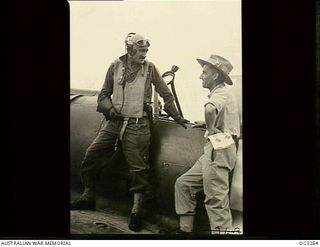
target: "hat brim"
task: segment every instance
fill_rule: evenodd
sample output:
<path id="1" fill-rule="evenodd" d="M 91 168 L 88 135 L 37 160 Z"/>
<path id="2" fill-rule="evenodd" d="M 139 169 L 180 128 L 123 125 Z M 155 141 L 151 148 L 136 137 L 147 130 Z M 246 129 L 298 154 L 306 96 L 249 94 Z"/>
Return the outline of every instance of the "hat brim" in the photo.
<path id="1" fill-rule="evenodd" d="M 221 72 L 225 77 L 226 78 L 225 83 L 230 84 L 228 85 L 233 85 L 233 83 L 231 79 L 228 74 L 227 74 L 222 70 L 218 67 L 211 63 L 205 60 L 197 58 L 196 60 L 197 60 L 202 67 L 207 64 L 214 66 L 214 68 L 215 68 Z"/>

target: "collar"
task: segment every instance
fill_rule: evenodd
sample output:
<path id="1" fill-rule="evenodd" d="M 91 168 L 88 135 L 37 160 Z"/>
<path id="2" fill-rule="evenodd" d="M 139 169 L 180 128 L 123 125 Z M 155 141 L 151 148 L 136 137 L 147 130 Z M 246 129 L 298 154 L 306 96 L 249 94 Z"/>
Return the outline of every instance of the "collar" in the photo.
<path id="1" fill-rule="evenodd" d="M 208 98 L 210 98 L 214 92 L 215 91 L 219 88 L 225 87 L 225 82 L 221 82 L 223 83 L 220 83 L 211 90 L 209 96 L 208 94 Z"/>
<path id="2" fill-rule="evenodd" d="M 119 58 L 124 64 L 126 62 L 128 58 L 128 54 L 126 54 L 119 57 Z"/>

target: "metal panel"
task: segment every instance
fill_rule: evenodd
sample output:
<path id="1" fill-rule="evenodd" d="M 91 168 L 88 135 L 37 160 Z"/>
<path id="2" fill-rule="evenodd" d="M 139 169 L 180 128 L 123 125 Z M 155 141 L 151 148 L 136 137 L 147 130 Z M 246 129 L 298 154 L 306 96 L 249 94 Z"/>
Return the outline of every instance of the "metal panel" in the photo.
<path id="1" fill-rule="evenodd" d="M 93 140 L 97 134 L 104 120 L 103 116 L 95 111 L 96 106 L 92 104 L 78 104 L 74 102 L 71 102 L 70 111 L 70 142 L 71 170 L 71 189 L 81 190 L 81 186 L 80 175 L 79 171 L 81 162 L 85 154 L 86 150 Z M 85 102 L 88 96 L 84 96 L 80 98 Z"/>

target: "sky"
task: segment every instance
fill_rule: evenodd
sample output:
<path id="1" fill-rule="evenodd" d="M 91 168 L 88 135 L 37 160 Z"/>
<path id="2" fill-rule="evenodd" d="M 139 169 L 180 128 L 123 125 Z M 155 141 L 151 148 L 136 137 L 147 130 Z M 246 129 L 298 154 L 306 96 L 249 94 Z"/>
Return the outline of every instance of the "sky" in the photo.
<path id="1" fill-rule="evenodd" d="M 186 118 L 192 121 L 204 119 L 203 106 L 209 91 L 201 86 L 200 76 L 202 69 L 196 60 L 197 57 L 206 60 L 212 54 L 217 54 L 229 60 L 234 68 L 230 75 L 235 80 L 232 89 L 236 94 L 240 109 L 242 100 L 241 87 L 242 63 L 241 36 L 241 2 L 233 0 L 183 1 L 178 0 L 146 1 L 137 0 L 133 1 L 69 1 L 70 9 L 70 63 L 71 72 L 70 84 L 71 88 L 80 89 L 100 90 L 104 81 L 107 69 L 114 60 L 125 53 L 124 39 L 129 32 L 136 32 L 149 39 L 151 44 L 146 60 L 152 61 L 162 74 L 170 69 L 172 65 L 176 65 L 180 68 L 176 73 L 175 84 L 181 107 Z"/>

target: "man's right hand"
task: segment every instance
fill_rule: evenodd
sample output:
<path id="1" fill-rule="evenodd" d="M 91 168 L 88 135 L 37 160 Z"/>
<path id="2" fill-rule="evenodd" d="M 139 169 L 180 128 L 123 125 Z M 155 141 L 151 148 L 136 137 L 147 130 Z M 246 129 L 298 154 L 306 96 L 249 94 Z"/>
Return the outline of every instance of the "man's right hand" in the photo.
<path id="1" fill-rule="evenodd" d="M 110 119 L 113 119 L 121 116 L 121 114 L 117 112 L 117 110 L 116 109 L 112 107 L 109 112 Z"/>
<path id="2" fill-rule="evenodd" d="M 181 117 L 174 119 L 177 123 L 186 129 L 187 129 L 186 123 L 189 123 L 190 121 Z"/>
<path id="3" fill-rule="evenodd" d="M 195 125 L 192 126 L 192 128 L 205 128 L 206 127 L 206 123 L 203 121 L 195 121 Z"/>

